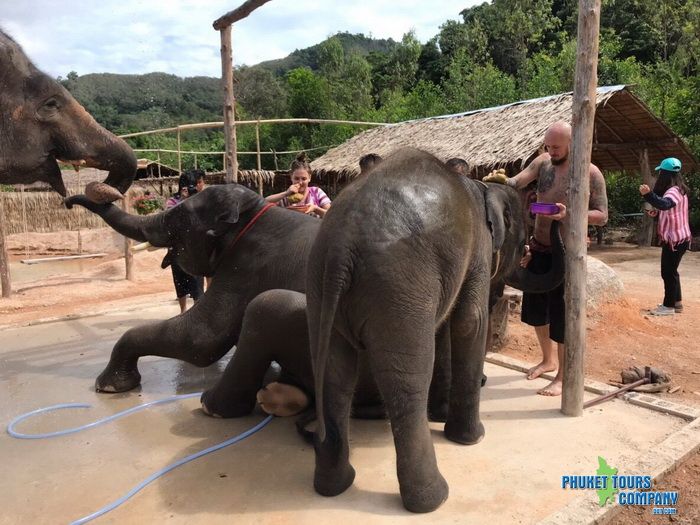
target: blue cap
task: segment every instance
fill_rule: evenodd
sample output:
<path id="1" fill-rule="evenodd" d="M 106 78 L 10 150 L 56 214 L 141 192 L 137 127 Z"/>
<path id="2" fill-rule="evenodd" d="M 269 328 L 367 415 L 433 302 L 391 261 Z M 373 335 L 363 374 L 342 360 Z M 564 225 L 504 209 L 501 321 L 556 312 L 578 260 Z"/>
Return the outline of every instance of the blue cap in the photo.
<path id="1" fill-rule="evenodd" d="M 654 169 L 657 171 L 661 170 L 673 172 L 680 172 L 682 165 L 680 160 L 673 157 L 662 159 L 662 163 Z"/>

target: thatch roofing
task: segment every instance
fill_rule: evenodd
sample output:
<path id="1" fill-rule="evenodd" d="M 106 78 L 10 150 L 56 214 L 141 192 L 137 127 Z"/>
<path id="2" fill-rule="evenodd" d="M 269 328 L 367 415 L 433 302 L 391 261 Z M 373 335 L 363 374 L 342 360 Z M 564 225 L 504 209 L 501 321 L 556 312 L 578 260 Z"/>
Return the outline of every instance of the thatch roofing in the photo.
<path id="1" fill-rule="evenodd" d="M 558 120 L 571 121 L 573 92 L 558 95 L 523 101 L 501 106 L 451 115 L 433 117 L 374 128 L 359 134 L 310 163 L 315 174 L 321 177 L 352 178 L 359 174 L 358 159 L 365 154 L 374 153 L 384 156 L 401 147 L 410 146 L 429 152 L 444 161 L 454 157 L 461 157 L 481 174 L 498 167 L 510 166 L 519 171 L 536 155 L 543 144 L 543 136 L 549 125 Z M 640 165 L 639 154 L 647 147 L 652 168 L 662 159 L 669 156 L 678 157 L 683 163 L 685 171 L 697 170 L 698 164 L 688 146 L 637 97 L 625 85 L 598 87 L 592 160 L 600 169 L 638 171 Z"/>

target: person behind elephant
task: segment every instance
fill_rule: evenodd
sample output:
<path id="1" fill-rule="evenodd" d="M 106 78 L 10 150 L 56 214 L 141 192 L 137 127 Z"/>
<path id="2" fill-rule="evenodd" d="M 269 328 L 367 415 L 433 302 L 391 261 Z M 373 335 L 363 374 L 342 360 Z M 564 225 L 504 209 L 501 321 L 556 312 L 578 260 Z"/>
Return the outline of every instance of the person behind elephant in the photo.
<path id="1" fill-rule="evenodd" d="M 550 229 L 553 221 L 561 221 L 564 229 L 569 227 L 565 219 L 568 200 L 568 188 L 569 158 L 572 130 L 568 123 L 560 121 L 551 125 L 547 130 L 544 137 L 545 152 L 536 157 L 525 169 L 510 179 L 500 179 L 496 176 L 485 177 L 484 182 L 501 182 L 521 190 L 537 180 L 537 202 L 556 203 L 560 211 L 553 215 L 536 215 L 534 233 L 529 243 L 529 251 L 520 263 L 536 274 L 546 272 L 551 264 Z M 548 396 L 561 396 L 563 380 L 563 363 L 565 352 L 565 315 L 564 282 L 555 289 L 543 294 L 523 293 L 521 321 L 534 327 L 543 356 L 540 363 L 528 370 L 527 379 L 532 380 L 546 372 L 557 371 L 555 379 L 547 386 L 539 390 L 538 394 Z M 607 224 L 608 211 L 605 181 L 601 172 L 594 164 L 589 165 L 590 188 L 588 224 L 601 226 Z"/>
<path id="2" fill-rule="evenodd" d="M 187 309 L 187 295 L 191 296 L 194 301 L 198 301 L 204 291 L 204 281 L 203 277 L 190 275 L 183 270 L 174 258 L 170 258 L 170 264 L 176 295 L 180 309 L 180 313 L 184 313 Z M 188 197 L 197 193 L 197 172 L 201 170 L 192 170 L 182 174 L 179 179 L 178 186 L 178 192 L 166 201 L 166 209 L 170 209 L 179 205 Z"/>
<path id="3" fill-rule="evenodd" d="M 469 165 L 463 158 L 453 157 L 446 161 L 446 165 L 449 170 L 454 173 L 460 175 L 470 178 L 476 178 L 471 175 Z"/>
<path id="4" fill-rule="evenodd" d="M 359 176 L 365 175 L 372 169 L 377 165 L 382 162 L 382 157 L 375 153 L 370 153 L 362 156 L 359 160 L 360 173 Z"/>
<path id="5" fill-rule="evenodd" d="M 323 218 L 331 205 L 331 200 L 321 188 L 309 185 L 311 178 L 311 168 L 303 151 L 291 164 L 290 169 L 291 179 L 292 183 L 286 191 L 267 196 L 265 200 L 269 202 L 285 208 L 306 206 L 305 213 L 311 215 Z"/>
<path id="6" fill-rule="evenodd" d="M 688 249 L 692 238 L 689 225 L 688 188 L 681 173 L 682 164 L 679 159 L 671 157 L 663 160 L 656 169 L 659 173 L 657 181 L 652 192 L 647 184 L 642 184 L 639 188 L 640 193 L 648 204 L 659 210 L 658 217 L 658 236 L 662 244 L 661 267 L 661 274 L 664 284 L 664 301 L 649 313 L 656 315 L 670 315 L 683 312 L 680 277 L 678 273 L 678 268 L 683 256 Z"/>

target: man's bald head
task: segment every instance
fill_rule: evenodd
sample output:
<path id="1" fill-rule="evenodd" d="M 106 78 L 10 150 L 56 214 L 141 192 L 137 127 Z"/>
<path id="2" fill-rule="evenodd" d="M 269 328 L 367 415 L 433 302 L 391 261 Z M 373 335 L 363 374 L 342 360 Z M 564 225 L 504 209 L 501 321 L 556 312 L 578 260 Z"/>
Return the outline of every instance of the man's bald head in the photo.
<path id="1" fill-rule="evenodd" d="M 549 126 L 544 137 L 544 144 L 547 151 L 549 153 L 552 164 L 559 165 L 566 161 L 568 157 L 572 134 L 572 128 L 566 121 L 558 121 Z"/>

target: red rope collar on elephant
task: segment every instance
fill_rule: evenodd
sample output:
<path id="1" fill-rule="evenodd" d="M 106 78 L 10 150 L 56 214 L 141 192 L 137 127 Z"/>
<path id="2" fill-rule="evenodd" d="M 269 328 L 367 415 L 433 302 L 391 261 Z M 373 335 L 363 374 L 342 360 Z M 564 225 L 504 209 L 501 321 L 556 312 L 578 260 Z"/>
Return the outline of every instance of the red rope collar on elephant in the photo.
<path id="1" fill-rule="evenodd" d="M 262 208 L 260 209 L 246 225 L 238 234 L 235 238 L 231 246 L 235 245 L 253 226 L 269 209 L 277 205 L 273 203 L 268 203 Z"/>

